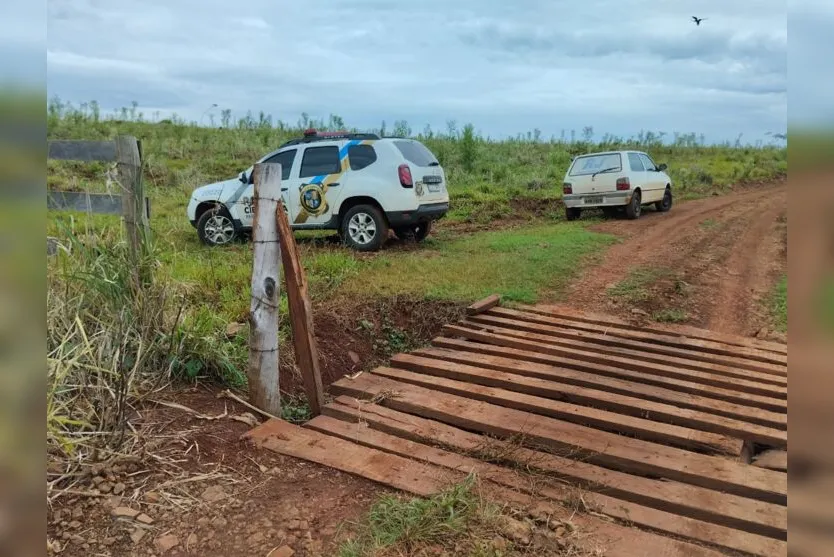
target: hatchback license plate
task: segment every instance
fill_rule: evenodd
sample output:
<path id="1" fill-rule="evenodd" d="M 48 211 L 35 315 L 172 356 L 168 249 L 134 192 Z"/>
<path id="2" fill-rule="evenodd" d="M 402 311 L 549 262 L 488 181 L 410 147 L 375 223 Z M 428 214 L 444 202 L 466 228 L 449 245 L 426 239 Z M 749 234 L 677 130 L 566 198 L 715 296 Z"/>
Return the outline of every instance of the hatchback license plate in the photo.
<path id="1" fill-rule="evenodd" d="M 440 184 L 427 184 L 428 190 L 431 192 L 439 192 L 441 187 Z"/>
<path id="2" fill-rule="evenodd" d="M 584 203 L 587 204 L 599 204 L 603 203 L 603 196 L 588 196 L 584 198 Z"/>

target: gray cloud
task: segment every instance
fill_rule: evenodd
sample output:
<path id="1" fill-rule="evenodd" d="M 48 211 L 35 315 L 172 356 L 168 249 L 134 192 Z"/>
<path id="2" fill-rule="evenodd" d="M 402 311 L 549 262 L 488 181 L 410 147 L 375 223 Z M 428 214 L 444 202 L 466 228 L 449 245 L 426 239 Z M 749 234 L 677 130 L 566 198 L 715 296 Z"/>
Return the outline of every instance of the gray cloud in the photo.
<path id="1" fill-rule="evenodd" d="M 720 141 L 744 132 L 748 138 L 784 129 L 786 100 L 785 9 L 777 0 L 755 0 L 744 5 L 705 0 L 699 4 L 708 20 L 698 29 L 680 7 L 647 0 L 596 0 L 591 3 L 484 0 L 425 0 L 418 3 L 360 0 L 350 2 L 276 3 L 268 0 L 206 1 L 48 0 L 48 92 L 77 103 L 96 99 L 103 107 L 117 108 L 130 99 L 163 112 L 174 111 L 195 120 L 214 102 L 238 115 L 262 110 L 293 122 L 303 110 L 319 118 L 338 112 L 351 126 L 378 126 L 382 120 L 407 119 L 416 131 L 427 123 L 443 129 L 447 120 L 471 121 L 482 131 L 497 137 L 539 127 L 546 136 L 591 125 L 599 132 L 630 135 L 644 129 L 702 133 Z"/>

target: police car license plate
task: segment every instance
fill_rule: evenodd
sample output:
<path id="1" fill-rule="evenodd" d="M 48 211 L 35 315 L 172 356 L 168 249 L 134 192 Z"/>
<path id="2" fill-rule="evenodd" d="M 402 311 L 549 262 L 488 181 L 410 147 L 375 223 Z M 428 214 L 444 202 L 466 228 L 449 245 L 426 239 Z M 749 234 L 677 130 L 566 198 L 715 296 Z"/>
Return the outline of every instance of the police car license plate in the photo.
<path id="1" fill-rule="evenodd" d="M 599 204 L 603 203 L 603 196 L 588 196 L 584 198 L 584 203 L 587 204 Z"/>

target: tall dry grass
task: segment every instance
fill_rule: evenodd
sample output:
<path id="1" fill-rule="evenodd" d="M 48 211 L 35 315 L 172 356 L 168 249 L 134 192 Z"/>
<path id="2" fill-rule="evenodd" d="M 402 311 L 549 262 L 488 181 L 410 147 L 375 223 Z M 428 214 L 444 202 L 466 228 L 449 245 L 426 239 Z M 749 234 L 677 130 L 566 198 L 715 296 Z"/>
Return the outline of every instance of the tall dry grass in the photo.
<path id="1" fill-rule="evenodd" d="M 184 319 L 185 294 L 179 286 L 157 275 L 148 286 L 137 292 L 131 285 L 131 262 L 126 243 L 120 233 L 69 229 L 62 231 L 58 252 L 47 264 L 47 431 L 48 486 L 57 486 L 84 464 L 112 459 L 129 451 L 135 436 L 128 419 L 135 413 L 134 404 L 145 395 L 165 385 L 176 377 L 185 376 L 196 358 L 217 362 L 218 366 L 229 365 L 221 343 L 212 343 Z M 152 269 L 158 265 L 152 247 L 148 263 Z"/>

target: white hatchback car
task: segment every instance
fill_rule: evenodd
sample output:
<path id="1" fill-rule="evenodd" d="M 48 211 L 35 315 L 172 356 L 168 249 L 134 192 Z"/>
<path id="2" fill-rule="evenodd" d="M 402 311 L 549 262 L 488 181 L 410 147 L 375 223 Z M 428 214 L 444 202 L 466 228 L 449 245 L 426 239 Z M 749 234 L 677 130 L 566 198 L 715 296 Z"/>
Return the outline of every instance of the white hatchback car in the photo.
<path id="1" fill-rule="evenodd" d="M 406 237 L 421 241 L 428 235 L 433 221 L 442 217 L 449 211 L 449 198 L 444 170 L 432 152 L 418 140 L 401 138 L 382 138 L 375 134 L 340 132 L 320 133 L 309 129 L 303 137 L 290 140 L 260 159 L 258 163 L 280 163 L 282 167 L 282 200 L 293 230 L 327 229 L 338 230 L 344 243 L 360 251 L 377 250 L 385 241 L 391 228 L 400 239 Z M 253 222 L 253 165 L 236 178 L 195 188 L 187 208 L 187 215 L 203 243 L 210 245 L 228 244 L 241 234 L 251 231 Z"/>
<path id="2" fill-rule="evenodd" d="M 639 219 L 643 206 L 653 203 L 657 211 L 666 212 L 672 207 L 672 182 L 666 171 L 666 164 L 657 165 L 647 153 L 639 151 L 613 151 L 587 154 L 575 157 L 565 176 L 563 186 L 563 199 L 566 209 L 567 220 L 577 220 L 584 208 L 602 208 L 607 215 L 612 215 L 624 208 L 628 219 Z"/>

